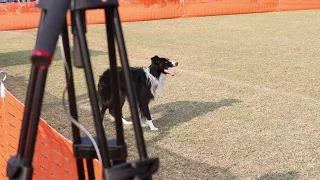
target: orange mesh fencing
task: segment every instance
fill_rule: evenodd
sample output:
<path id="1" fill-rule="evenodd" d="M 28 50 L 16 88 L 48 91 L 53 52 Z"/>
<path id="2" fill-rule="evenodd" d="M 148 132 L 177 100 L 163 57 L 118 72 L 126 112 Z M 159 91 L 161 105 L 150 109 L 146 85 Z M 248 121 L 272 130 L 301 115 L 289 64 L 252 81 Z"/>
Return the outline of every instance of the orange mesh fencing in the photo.
<path id="1" fill-rule="evenodd" d="M 119 12 L 122 22 L 141 21 L 173 18 L 202 16 L 225 15 L 250 13 L 269 12 L 282 11 L 297 10 L 320 9 L 320 0 L 120 0 Z M 39 26 L 40 12 L 41 10 L 35 6 L 35 2 L 28 3 L 0 3 L 0 30 L 13 30 L 35 28 Z M 88 24 L 99 24 L 104 23 L 104 14 L 102 10 L 91 10 L 86 13 Z M 70 17 L 68 17 L 69 25 L 70 23 Z"/>
<path id="2" fill-rule="evenodd" d="M 318 0 L 281 0 L 281 3 L 279 5 L 279 11 L 283 11 L 300 10 L 305 10 L 316 9 L 320 9 L 320 1 Z"/>
<path id="3" fill-rule="evenodd" d="M 41 119 L 39 125 L 35 150 L 33 161 L 34 172 L 33 179 L 44 180 L 48 180 L 53 179 L 62 180 L 66 179 L 71 180 L 77 180 L 78 177 L 75 160 L 73 153 L 72 142 L 69 141 L 61 135 Z M 6 176 L 6 168 L 8 159 L 13 155 L 16 155 L 20 133 L 21 126 L 24 107 L 13 95 L 6 91 L 6 96 L 4 101 L 0 100 L 0 179 L 3 180 L 8 179 Z M 101 165 L 95 161 L 94 163 L 96 180 L 101 178 Z"/>

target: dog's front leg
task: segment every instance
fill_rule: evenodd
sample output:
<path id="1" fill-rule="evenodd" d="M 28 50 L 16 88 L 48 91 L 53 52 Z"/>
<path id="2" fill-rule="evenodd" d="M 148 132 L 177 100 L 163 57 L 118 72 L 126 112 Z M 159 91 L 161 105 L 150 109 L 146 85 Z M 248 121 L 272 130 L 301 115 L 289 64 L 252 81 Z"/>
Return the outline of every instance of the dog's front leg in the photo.
<path id="1" fill-rule="evenodd" d="M 159 129 L 155 127 L 152 121 L 151 115 L 148 105 L 148 103 L 143 103 L 141 104 L 140 105 L 140 109 L 142 113 L 142 116 L 147 119 L 146 122 L 150 129 L 151 130 L 156 131 Z"/>

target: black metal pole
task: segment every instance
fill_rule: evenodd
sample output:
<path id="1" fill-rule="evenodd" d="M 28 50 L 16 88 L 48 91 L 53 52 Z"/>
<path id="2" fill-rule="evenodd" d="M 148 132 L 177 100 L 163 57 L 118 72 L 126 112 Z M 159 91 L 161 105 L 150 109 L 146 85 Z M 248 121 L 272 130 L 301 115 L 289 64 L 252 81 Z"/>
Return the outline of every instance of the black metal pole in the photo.
<path id="1" fill-rule="evenodd" d="M 49 7 L 56 10 L 48 13 L 47 9 L 42 11 L 40 20 L 40 24 L 37 35 L 36 43 L 36 47 L 31 56 L 31 60 L 32 64 L 29 82 L 26 99 L 21 132 L 19 140 L 17 155 L 10 158 L 7 165 L 7 177 L 11 180 L 31 180 L 33 175 L 33 170 L 32 163 L 36 141 L 36 139 L 40 117 L 43 98 L 48 68 L 50 66 L 58 37 L 61 30 L 61 26 L 65 17 L 70 2 L 63 0 L 57 0 L 46 2 L 51 5 Z"/>
<path id="2" fill-rule="evenodd" d="M 36 38 L 37 37 L 39 36 L 39 31 L 40 33 L 41 28 L 46 16 L 46 12 L 47 12 L 44 8 L 41 12 L 40 20 L 38 29 L 37 34 Z"/>
<path id="3" fill-rule="evenodd" d="M 75 16 L 74 11 L 71 11 L 71 18 L 72 20 L 71 24 L 73 36 L 73 55 L 74 63 L 75 67 L 79 68 L 83 68 L 83 61 L 81 55 L 80 45 L 79 45 L 77 29 L 75 23 Z M 82 21 L 83 22 L 85 23 L 82 23 L 82 30 L 83 30 L 85 34 L 87 30 L 85 24 L 86 19 L 85 18 L 85 13 L 84 11 L 80 12 Z"/>
<path id="4" fill-rule="evenodd" d="M 25 103 L 25 107 L 23 117 L 21 128 L 21 131 L 19 139 L 18 152 L 17 156 L 21 158 L 24 154 L 26 146 L 27 141 L 27 137 L 29 129 L 30 120 L 30 116 L 32 109 L 32 104 L 35 87 L 36 79 L 38 73 L 38 69 L 34 66 L 32 64 L 31 70 L 26 97 Z"/>
<path id="5" fill-rule="evenodd" d="M 36 41 L 36 45 L 35 49 L 38 50 L 42 50 L 46 51 L 50 54 L 53 55 L 56 47 L 57 41 L 61 32 L 63 26 L 65 22 L 67 12 L 70 6 L 70 0 L 40 0 L 38 4 L 42 4 L 45 7 L 46 11 L 45 15 L 45 19 L 42 23 L 41 21 L 41 26 L 38 33 Z"/>
<path id="6" fill-rule="evenodd" d="M 146 147 L 142 129 L 140 122 L 136 101 L 136 93 L 134 88 L 133 87 L 130 69 L 129 64 L 127 57 L 126 47 L 125 46 L 120 19 L 118 11 L 118 9 L 113 9 L 114 17 L 115 30 L 118 42 L 119 52 L 124 72 L 125 79 L 128 95 L 128 99 L 131 111 L 133 124 L 134 128 L 135 136 L 139 153 L 140 159 L 148 159 Z M 152 180 L 152 176 L 148 176 L 145 178 L 142 179 L 144 180 Z"/>
<path id="7" fill-rule="evenodd" d="M 89 52 L 84 32 L 82 28 L 82 23 L 84 23 L 82 20 L 80 10 L 76 10 L 75 12 L 74 10 L 75 15 L 76 25 L 81 53 L 83 60 L 84 69 L 86 77 L 87 87 L 88 89 L 92 112 L 94 120 L 95 129 L 97 134 L 98 142 L 99 145 L 102 153 L 101 152 L 102 163 L 103 167 L 110 168 L 111 166 L 110 159 L 107 152 L 108 152 L 108 148 L 106 136 L 104 130 L 102 126 L 102 120 L 99 108 L 98 100 L 93 76 L 92 69 L 90 61 Z"/>
<path id="8" fill-rule="evenodd" d="M 145 142 L 139 118 L 136 101 L 136 93 L 134 88 L 133 87 L 130 69 L 129 64 L 127 57 L 126 47 L 125 46 L 120 19 L 118 12 L 118 9 L 114 8 L 113 10 L 114 18 L 115 30 L 118 44 L 119 52 L 123 69 L 124 73 L 127 90 L 128 95 L 128 99 L 132 116 L 133 125 L 134 127 L 135 136 L 139 153 L 140 159 L 148 159 L 147 154 Z"/>
<path id="9" fill-rule="evenodd" d="M 30 117 L 30 124 L 28 136 L 28 140 L 26 146 L 26 150 L 24 155 L 25 159 L 24 159 L 25 164 L 27 167 L 31 167 L 33 158 L 36 141 L 37 134 L 38 130 L 38 126 L 40 118 L 41 111 L 46 81 L 47 73 L 48 70 L 47 67 L 39 67 L 40 70 L 39 70 L 36 82 L 35 89 L 35 95 L 33 100 L 31 116 Z"/>
<path id="10" fill-rule="evenodd" d="M 122 119 L 122 111 L 120 103 L 119 88 L 119 80 L 117 66 L 116 54 L 114 38 L 115 38 L 114 30 L 113 17 L 112 8 L 107 8 L 109 9 L 105 9 L 107 35 L 107 37 L 109 56 L 111 79 L 110 79 L 112 86 L 111 90 L 112 94 L 112 100 L 115 116 L 116 131 L 117 145 L 123 145 L 125 144 L 124 137 Z M 119 161 L 117 160 L 112 162 L 114 165 L 119 164 L 124 162 L 126 161 Z"/>
<path id="11" fill-rule="evenodd" d="M 87 159 L 86 161 L 87 165 L 88 175 L 89 180 L 95 180 L 94 167 L 92 159 L 91 160 Z"/>
<path id="12" fill-rule="evenodd" d="M 74 84 L 73 75 L 73 73 L 71 61 L 70 47 L 69 43 L 68 28 L 66 22 L 68 21 L 65 21 L 65 23 L 63 27 L 61 35 L 62 41 L 61 47 L 63 50 L 63 54 L 65 58 L 66 63 L 65 68 L 67 85 L 68 95 L 69 105 L 70 109 L 70 113 L 73 118 L 78 121 L 78 116 L 76 100 Z M 76 163 L 77 167 L 79 180 L 84 180 L 85 178 L 83 160 L 79 159 L 76 159 Z M 79 129 L 73 124 L 71 124 L 73 140 L 73 144 L 80 144 L 81 142 Z"/>
<path id="13" fill-rule="evenodd" d="M 38 69 L 34 66 L 32 64 L 31 68 L 31 72 L 29 78 L 28 86 L 27 91 L 25 103 L 25 107 L 23 117 L 21 128 L 21 131 L 19 139 L 18 151 L 17 153 L 18 157 L 24 156 L 23 155 L 25 151 L 27 134 L 28 134 L 30 119 L 30 114 L 32 110 L 31 107 L 32 109 L 31 103 L 32 105 L 32 99 L 34 92 L 34 88 L 36 80 L 37 75 L 38 73 Z M 40 18 L 40 23 L 37 34 L 39 34 L 41 27 L 42 24 L 45 18 L 46 11 L 44 10 L 42 10 Z"/>
<path id="14" fill-rule="evenodd" d="M 46 11 L 43 15 L 42 13 L 40 28 L 37 35 L 36 43 L 36 47 L 32 54 L 31 59 L 32 65 L 37 67 L 38 71 L 34 92 L 33 102 L 30 116 L 29 131 L 27 135 L 28 140 L 25 145 L 27 146 L 24 154 L 25 160 L 25 164 L 27 167 L 31 167 L 33 157 L 38 125 L 40 117 L 43 98 L 46 80 L 47 72 L 52 60 L 52 56 L 55 50 L 56 44 L 62 27 L 64 23 L 66 14 L 70 4 L 70 1 L 60 0 L 56 0 L 47 2 L 47 6 L 55 10 L 50 11 Z M 50 36 L 46 35 L 50 34 Z"/>

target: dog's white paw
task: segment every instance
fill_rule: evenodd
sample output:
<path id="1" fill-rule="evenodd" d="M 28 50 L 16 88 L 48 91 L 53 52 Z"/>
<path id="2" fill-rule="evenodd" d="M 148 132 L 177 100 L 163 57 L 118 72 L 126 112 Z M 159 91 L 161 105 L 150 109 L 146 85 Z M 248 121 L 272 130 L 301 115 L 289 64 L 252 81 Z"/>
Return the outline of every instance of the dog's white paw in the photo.
<path id="1" fill-rule="evenodd" d="M 141 127 L 148 127 L 148 124 L 144 123 L 146 122 L 141 122 Z"/>
<path id="2" fill-rule="evenodd" d="M 158 131 L 158 127 L 157 129 L 153 124 L 152 120 L 148 120 L 146 121 L 148 126 L 149 126 L 150 130 L 154 131 Z"/>
<path id="3" fill-rule="evenodd" d="M 122 118 L 122 120 L 123 124 L 128 125 L 133 123 L 131 121 L 127 121 L 127 120 Z"/>
<path id="4" fill-rule="evenodd" d="M 102 126 L 105 127 L 107 126 L 105 121 L 103 119 L 102 121 Z"/>
<path id="5" fill-rule="evenodd" d="M 110 116 L 110 120 L 111 122 L 115 122 L 115 118 L 111 115 Z"/>
<path id="6" fill-rule="evenodd" d="M 133 123 L 130 121 L 125 120 L 127 119 L 122 118 L 122 120 L 123 124 L 128 125 Z M 110 120 L 111 122 L 115 122 L 115 116 L 114 118 L 111 114 L 110 116 Z"/>
<path id="7" fill-rule="evenodd" d="M 158 128 L 154 127 L 151 128 L 150 126 L 150 130 L 153 131 L 158 131 Z"/>
<path id="8" fill-rule="evenodd" d="M 146 118 L 144 117 L 140 117 L 140 121 L 141 127 L 148 127 L 148 124 L 146 122 Z"/>

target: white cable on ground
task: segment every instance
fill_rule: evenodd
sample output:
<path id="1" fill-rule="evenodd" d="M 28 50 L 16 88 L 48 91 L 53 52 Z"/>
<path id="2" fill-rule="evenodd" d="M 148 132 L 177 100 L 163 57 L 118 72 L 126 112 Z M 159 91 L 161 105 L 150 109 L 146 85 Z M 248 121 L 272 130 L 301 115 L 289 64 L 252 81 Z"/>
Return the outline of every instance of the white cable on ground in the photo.
<path id="1" fill-rule="evenodd" d="M 67 91 L 67 85 L 63 92 L 63 99 L 62 101 L 64 109 L 68 116 L 68 118 L 73 124 L 84 132 L 88 137 L 92 143 L 96 152 L 99 163 L 102 165 L 102 160 L 100 151 L 96 142 L 93 137 L 90 133 L 85 127 L 72 117 L 70 113 L 67 109 L 65 102 L 65 95 Z M 70 71 L 70 67 L 68 65 L 66 61 L 66 59 L 64 55 L 64 52 L 62 40 L 62 36 L 60 34 L 59 39 L 59 40 L 61 48 L 61 54 L 64 60 L 64 63 L 66 68 L 67 74 L 67 78 L 70 79 L 71 77 Z"/>
<path id="2" fill-rule="evenodd" d="M 64 109 L 67 114 L 69 119 L 74 125 L 80 129 L 88 136 L 92 143 L 95 149 L 97 156 L 98 160 L 102 165 L 102 160 L 100 152 L 97 144 L 93 137 L 87 129 L 81 124 L 77 121 L 71 116 L 69 111 L 68 111 L 66 106 L 68 106 L 65 103 L 65 96 L 67 89 L 66 87 L 63 92 L 63 105 Z"/>

